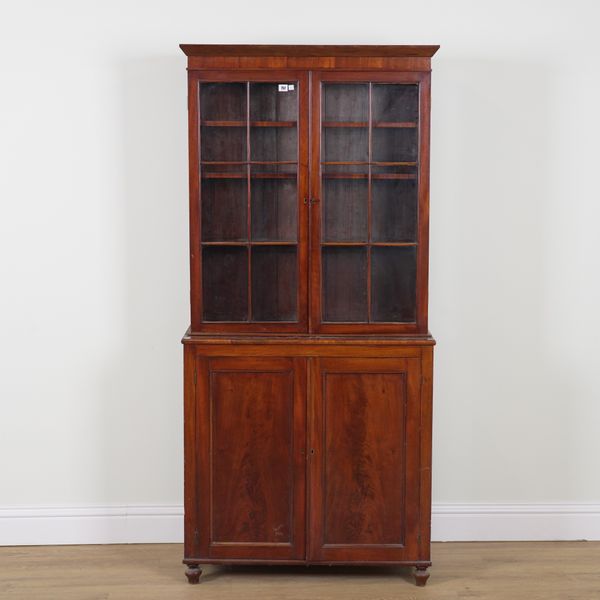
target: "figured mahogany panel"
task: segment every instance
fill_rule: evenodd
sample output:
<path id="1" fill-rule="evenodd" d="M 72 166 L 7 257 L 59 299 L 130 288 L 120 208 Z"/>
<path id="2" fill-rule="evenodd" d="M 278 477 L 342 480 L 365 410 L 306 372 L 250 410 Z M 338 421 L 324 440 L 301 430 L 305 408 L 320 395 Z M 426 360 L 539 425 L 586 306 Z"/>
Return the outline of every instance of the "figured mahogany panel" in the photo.
<path id="1" fill-rule="evenodd" d="M 218 509 L 213 513 L 212 532 L 212 543 L 226 542 L 289 543 L 291 535 L 291 512 L 293 483 L 291 473 L 293 390 L 292 372 L 246 373 L 245 372 L 212 372 L 211 379 L 212 437 L 213 475 L 212 502 Z"/>
<path id="2" fill-rule="evenodd" d="M 325 519 L 324 540 L 325 544 L 403 544 L 403 501 L 405 461 L 404 446 L 406 440 L 405 423 L 406 387 L 404 373 L 329 373 L 324 378 L 324 387 L 325 453 L 324 459 L 325 479 Z"/>
<path id="3" fill-rule="evenodd" d="M 304 470 L 305 360 L 279 358 L 241 358 L 231 359 L 213 359 L 204 362 L 200 399 L 200 411 L 208 420 L 206 432 L 209 441 L 202 459 L 207 469 L 204 492 L 198 501 L 207 531 L 203 531 L 203 553 L 210 558 L 229 557 L 296 558 L 304 555 Z"/>
<path id="4" fill-rule="evenodd" d="M 418 427 L 420 406 L 420 361 L 413 359 L 365 358 L 323 358 L 314 360 L 311 373 L 312 393 L 310 450 L 311 456 L 311 535 L 310 558 L 316 560 L 405 560 L 416 554 L 418 542 L 417 528 L 419 511 Z"/>

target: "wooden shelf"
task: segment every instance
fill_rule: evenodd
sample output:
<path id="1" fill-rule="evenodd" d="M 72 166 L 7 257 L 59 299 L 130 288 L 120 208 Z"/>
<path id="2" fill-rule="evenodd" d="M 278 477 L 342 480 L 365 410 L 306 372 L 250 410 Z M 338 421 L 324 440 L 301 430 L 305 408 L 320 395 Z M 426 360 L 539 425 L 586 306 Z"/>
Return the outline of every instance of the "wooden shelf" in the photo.
<path id="1" fill-rule="evenodd" d="M 295 127 L 297 123 L 296 121 L 250 121 L 250 127 Z M 247 125 L 247 121 L 201 121 L 201 126 L 206 127 L 241 127 L 245 128 Z"/>
<path id="2" fill-rule="evenodd" d="M 412 173 L 404 174 L 389 174 L 371 174 L 371 178 L 375 180 L 388 180 L 386 179 L 395 180 L 412 180 L 417 179 L 417 175 Z"/>
<path id="3" fill-rule="evenodd" d="M 353 122 L 322 121 L 322 127 L 327 128 L 367 128 L 369 125 L 369 121 Z M 416 122 L 396 122 L 374 121 L 372 123 L 372 128 L 416 128 L 419 124 Z"/>
<path id="4" fill-rule="evenodd" d="M 245 241 L 212 241 L 208 242 L 201 242 L 202 246 L 248 246 L 297 246 L 298 242 L 294 241 L 253 241 L 249 242 Z"/>
<path id="5" fill-rule="evenodd" d="M 201 179 L 246 179 L 248 176 L 247 172 L 240 172 L 236 173 L 201 173 Z"/>
<path id="6" fill-rule="evenodd" d="M 375 121 L 371 124 L 373 128 L 417 128 L 417 122 L 391 122 Z"/>
<path id="7" fill-rule="evenodd" d="M 322 179 L 368 179 L 369 175 L 365 173 L 322 173 Z M 393 173 L 391 174 L 371 174 L 371 180 L 384 180 L 388 179 L 393 180 L 403 180 L 416 179 L 417 175 L 412 173 L 402 174 Z"/>
<path id="8" fill-rule="evenodd" d="M 297 123 L 296 121 L 251 121 L 250 124 L 251 127 L 295 127 Z"/>
<path id="9" fill-rule="evenodd" d="M 418 166 L 416 161 L 391 162 L 371 161 L 373 162 L 363 161 L 322 161 L 321 164 L 324 165 L 345 165 L 350 166 L 355 165 L 359 165 L 384 166 L 391 166 L 389 167 L 398 166 Z"/>
<path id="10" fill-rule="evenodd" d="M 322 242 L 320 246 L 327 247 L 365 247 L 369 246 L 374 247 L 412 247 L 417 246 L 417 242 L 366 242 L 368 241 L 360 242 L 347 242 L 344 241 L 340 242 Z"/>
<path id="11" fill-rule="evenodd" d="M 246 172 L 230 173 L 212 173 L 202 173 L 201 178 L 204 179 L 245 179 L 249 176 Z M 263 173 L 259 172 L 250 174 L 251 179 L 297 179 L 297 173 Z"/>
<path id="12" fill-rule="evenodd" d="M 211 241 L 207 242 L 201 242 L 202 246 L 219 247 L 226 246 L 224 247 L 234 246 L 238 247 L 255 246 L 297 246 L 299 242 L 293 241 Z M 339 242 L 322 242 L 321 247 L 365 247 L 369 246 L 374 247 L 414 247 L 418 245 L 416 242 L 369 242 L 365 241 L 361 242 L 343 241 Z"/>
<path id="13" fill-rule="evenodd" d="M 327 121 L 323 121 L 322 126 L 326 128 L 364 128 L 368 127 L 368 121 L 362 122 L 341 122 Z"/>
<path id="14" fill-rule="evenodd" d="M 226 166 L 267 165 L 296 165 L 298 161 L 201 161 L 200 164 L 203 165 Z"/>

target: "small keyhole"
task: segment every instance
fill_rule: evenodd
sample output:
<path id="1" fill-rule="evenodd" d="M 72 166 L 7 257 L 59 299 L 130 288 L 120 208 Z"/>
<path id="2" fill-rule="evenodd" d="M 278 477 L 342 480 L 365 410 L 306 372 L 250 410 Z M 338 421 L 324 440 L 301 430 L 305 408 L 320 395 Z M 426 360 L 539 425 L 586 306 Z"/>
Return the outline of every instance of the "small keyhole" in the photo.
<path id="1" fill-rule="evenodd" d="M 312 455 L 316 454 L 315 453 L 315 450 L 311 448 L 310 453 Z"/>

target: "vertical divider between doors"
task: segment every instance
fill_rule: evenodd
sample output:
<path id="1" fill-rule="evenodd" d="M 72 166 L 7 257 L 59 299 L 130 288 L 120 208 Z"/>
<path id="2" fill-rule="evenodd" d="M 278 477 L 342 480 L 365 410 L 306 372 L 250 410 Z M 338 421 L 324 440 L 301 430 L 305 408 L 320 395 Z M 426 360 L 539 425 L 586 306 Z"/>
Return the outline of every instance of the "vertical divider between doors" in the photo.
<path id="1" fill-rule="evenodd" d="M 306 79 L 307 93 L 305 104 L 306 109 L 305 113 L 307 133 L 306 137 L 307 141 L 307 151 L 305 172 L 306 180 L 306 193 L 302 201 L 305 212 L 306 226 L 306 235 L 305 244 L 307 257 L 306 266 L 306 296 L 305 300 L 307 331 L 312 333 L 312 309 L 311 305 L 312 289 L 312 271 L 313 267 L 312 246 L 312 237 L 313 235 L 309 202 L 312 195 L 312 143 L 312 106 L 313 84 L 313 72 L 308 70 Z M 310 385 L 310 374 L 309 376 L 308 386 Z M 310 358 L 308 366 L 310 372 Z M 306 388 L 310 391 L 310 387 Z"/>
<path id="2" fill-rule="evenodd" d="M 247 171 L 246 175 L 247 179 L 247 247 L 248 275 L 247 290 L 248 300 L 247 321 L 252 322 L 252 241 L 251 204 L 251 164 L 250 119 L 250 81 L 246 81 L 246 151 Z"/>
<path id="3" fill-rule="evenodd" d="M 309 316 L 309 331 L 314 334 L 319 331 L 321 319 L 321 269 L 320 246 L 320 209 L 322 202 L 315 204 L 311 203 L 309 212 L 310 232 L 309 236 L 310 248 L 310 259 Z M 321 135 L 320 129 L 321 73 L 310 71 L 310 78 L 310 158 L 309 162 L 310 180 L 310 199 L 319 198 L 321 194 L 320 183 L 320 157 Z"/>
<path id="4" fill-rule="evenodd" d="M 310 84 L 309 73 L 305 71 L 296 75 L 299 84 L 298 123 L 298 141 L 297 174 L 298 187 L 297 191 L 298 213 L 299 217 L 297 246 L 298 250 L 298 276 L 297 303 L 299 308 L 298 321 L 303 327 L 303 332 L 308 332 L 309 327 L 310 243 L 310 216 L 309 205 L 304 203 L 304 199 L 309 197 L 310 193 Z"/>

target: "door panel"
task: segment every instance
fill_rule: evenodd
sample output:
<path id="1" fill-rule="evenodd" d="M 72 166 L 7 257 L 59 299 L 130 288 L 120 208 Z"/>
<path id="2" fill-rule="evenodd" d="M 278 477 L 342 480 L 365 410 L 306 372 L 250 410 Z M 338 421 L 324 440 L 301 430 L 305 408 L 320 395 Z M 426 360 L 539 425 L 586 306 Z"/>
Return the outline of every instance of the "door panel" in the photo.
<path id="1" fill-rule="evenodd" d="M 291 559 L 304 558 L 305 500 L 305 437 L 306 359 L 219 358 L 200 360 L 202 385 L 198 387 L 202 446 L 201 450 L 200 489 L 207 492 L 200 495 L 200 554 L 208 558 L 254 558 Z"/>
<path id="2" fill-rule="evenodd" d="M 308 194 L 308 72 L 282 70 L 265 72 L 249 71 L 190 72 L 190 131 L 192 314 L 192 331 L 239 332 L 306 332 L 308 327 L 308 206 L 304 201 Z"/>
<path id="3" fill-rule="evenodd" d="M 428 195 L 429 75 L 425 73 L 343 72 L 313 72 L 312 76 L 311 119 L 311 216 L 310 331 L 322 333 L 426 333 Z M 354 310 L 347 310 L 348 297 L 352 299 Z"/>
<path id="4" fill-rule="evenodd" d="M 410 560 L 417 556 L 419 511 L 418 494 L 420 360 L 416 359 L 313 358 L 311 403 L 310 474 L 310 526 L 309 559 L 316 561 Z"/>

